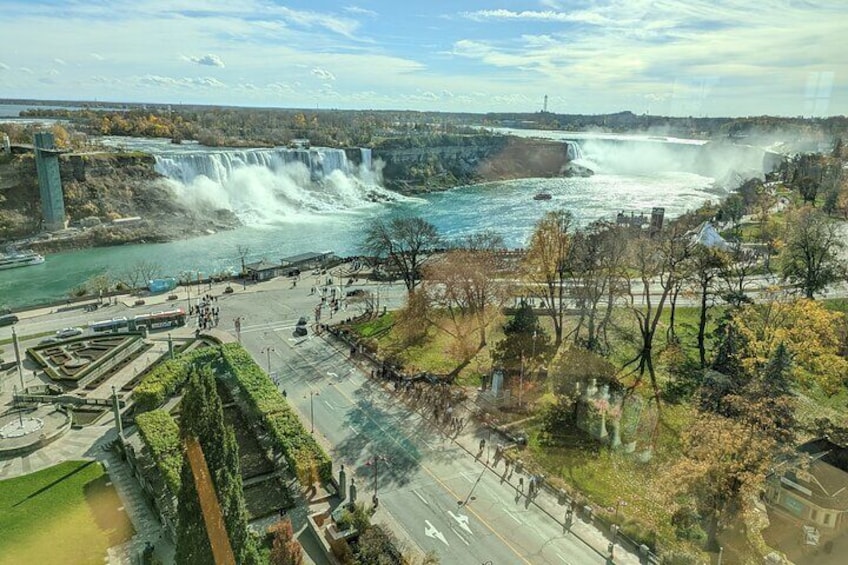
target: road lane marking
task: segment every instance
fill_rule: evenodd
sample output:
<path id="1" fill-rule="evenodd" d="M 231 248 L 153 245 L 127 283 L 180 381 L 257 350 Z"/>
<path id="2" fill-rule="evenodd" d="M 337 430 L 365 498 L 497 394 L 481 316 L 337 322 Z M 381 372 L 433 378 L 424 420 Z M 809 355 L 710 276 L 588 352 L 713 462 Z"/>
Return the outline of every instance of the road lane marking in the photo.
<path id="1" fill-rule="evenodd" d="M 451 530 L 455 533 L 458 538 L 468 546 L 470 546 L 470 543 L 466 540 L 464 538 L 453 526 L 450 526 Z"/>
<path id="2" fill-rule="evenodd" d="M 425 520 L 426 527 L 425 528 L 425 535 L 432 538 L 441 540 L 447 547 L 449 544 L 442 533 L 437 530 L 428 520 Z"/>
<path id="3" fill-rule="evenodd" d="M 504 511 L 514 520 L 519 524 L 523 524 L 523 522 L 518 518 L 510 511 L 506 508 L 504 506 Z"/>
<path id="4" fill-rule="evenodd" d="M 335 410 L 334 406 L 333 406 L 327 401 L 322 399 L 322 402 L 326 405 L 329 410 Z"/>
<path id="5" fill-rule="evenodd" d="M 429 502 L 420 494 L 416 491 L 418 490 L 412 490 L 412 491 L 425 505 L 430 506 Z"/>
<path id="6" fill-rule="evenodd" d="M 570 565 L 570 563 L 566 558 L 559 554 L 556 554 L 562 561 L 568 565 Z"/>
<path id="7" fill-rule="evenodd" d="M 470 535 L 473 535 L 468 523 L 469 519 L 467 515 L 461 514 L 457 515 L 450 511 L 447 513 L 458 523 L 460 527 Z"/>
<path id="8" fill-rule="evenodd" d="M 473 484 L 475 481 L 474 479 L 467 476 L 466 472 L 461 472 L 460 474 L 464 479 Z"/>
<path id="9" fill-rule="evenodd" d="M 359 435 L 359 432 L 354 426 L 350 425 L 348 426 L 354 433 L 355 434 Z"/>
<path id="10" fill-rule="evenodd" d="M 334 372 L 328 372 L 327 375 L 332 378 L 338 378 L 338 374 Z"/>
<path id="11" fill-rule="evenodd" d="M 533 565 L 530 561 L 523 556 L 497 529 L 488 522 L 470 506 L 466 506 L 467 511 L 472 514 L 511 551 L 513 552 L 520 561 L 526 565 Z M 455 492 L 425 465 L 419 461 L 421 469 L 446 491 L 450 495 L 456 500 L 462 500 L 462 497 Z M 339 393 L 347 399 L 351 404 L 355 404 L 354 400 L 342 390 L 339 389 Z M 387 432 L 377 423 L 378 427 L 385 433 Z M 418 461 L 414 456 L 414 460 Z M 310 362 L 304 358 L 308 363 Z M 396 439 L 393 440 L 398 443 Z"/>

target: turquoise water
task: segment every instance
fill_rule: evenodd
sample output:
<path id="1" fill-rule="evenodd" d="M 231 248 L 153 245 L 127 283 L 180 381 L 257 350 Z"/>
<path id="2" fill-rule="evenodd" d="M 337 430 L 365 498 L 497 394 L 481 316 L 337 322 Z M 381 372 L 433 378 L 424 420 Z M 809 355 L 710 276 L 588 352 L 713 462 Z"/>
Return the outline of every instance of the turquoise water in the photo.
<path id="1" fill-rule="evenodd" d="M 580 141 L 583 151 L 576 156 L 598 173 L 588 178 L 527 179 L 463 187 L 415 198 L 396 196 L 379 187 L 379 164 L 374 169 L 346 166 L 315 182 L 310 181 L 312 172 L 301 165 L 283 165 L 270 158 L 260 163 L 241 150 L 212 149 L 192 144 L 174 146 L 167 140 L 132 138 L 101 138 L 103 143 L 158 154 L 157 171 L 170 177 L 166 182 L 180 200 L 191 206 L 229 209 L 240 217 L 246 227 L 187 240 L 158 244 L 142 244 L 50 254 L 42 265 L 0 271 L 0 303 L 13 308 L 62 300 L 74 289 L 102 274 L 119 281 L 142 262 L 157 264 L 161 276 L 180 276 L 181 272 L 222 273 L 240 267 L 239 247 L 248 247 L 247 262 L 263 259 L 278 261 L 284 257 L 309 251 L 332 251 L 343 256 L 360 254 L 363 234 L 370 221 L 401 215 L 418 215 L 433 223 L 448 241 L 486 229 L 499 233 L 510 248 L 524 247 L 535 223 L 546 211 L 563 208 L 571 211 L 581 226 L 601 218 L 612 219 L 619 210 L 649 213 L 653 206 L 664 206 L 669 218 L 724 195 L 724 191 L 713 188 L 713 179 L 688 172 L 666 152 L 659 152 L 644 144 L 606 146 Z M 339 157 L 338 151 L 320 150 L 316 158 Z M 532 196 L 541 191 L 551 193 L 551 200 L 535 201 Z M 374 197 L 392 202 L 373 203 Z"/>
<path id="2" fill-rule="evenodd" d="M 447 239 L 454 239 L 473 232 L 491 229 L 501 234 L 510 247 L 524 246 L 534 224 L 545 211 L 562 207 L 571 210 L 582 225 L 599 218 L 611 218 L 618 210 L 650 211 L 651 207 L 662 205 L 672 217 L 724 194 L 711 188 L 711 179 L 687 173 L 660 173 L 651 176 L 599 175 L 584 179 L 529 179 L 464 187 L 388 204 L 373 204 L 356 210 L 290 217 L 278 222 L 252 226 L 192 239 L 160 244 L 144 244 L 82 250 L 48 255 L 45 264 L 0 272 L 0 295 L 7 306 L 19 307 L 64 299 L 72 289 L 103 273 L 118 279 L 142 260 L 160 265 L 162 275 L 178 276 L 182 271 L 197 271 L 212 274 L 239 266 L 238 246 L 249 247 L 248 261 L 266 258 L 272 261 L 301 252 L 331 250 L 341 255 L 359 254 L 364 229 L 372 220 L 399 215 L 418 215 L 432 222 Z M 533 195 L 541 191 L 551 192 L 552 200 L 535 202 Z"/>

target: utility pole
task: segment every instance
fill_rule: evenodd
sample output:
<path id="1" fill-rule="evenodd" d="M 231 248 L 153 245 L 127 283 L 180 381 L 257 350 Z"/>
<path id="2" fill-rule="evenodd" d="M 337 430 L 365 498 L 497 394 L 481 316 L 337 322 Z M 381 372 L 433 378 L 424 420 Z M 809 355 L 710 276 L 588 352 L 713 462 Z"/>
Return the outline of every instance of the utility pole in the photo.
<path id="1" fill-rule="evenodd" d="M 25 391 L 25 387 L 23 371 L 22 366 L 22 361 L 20 353 L 20 349 L 19 340 L 15 329 L 13 325 L 12 330 L 12 334 L 17 368 L 19 375 L 21 386 L 21 392 L 24 393 Z"/>

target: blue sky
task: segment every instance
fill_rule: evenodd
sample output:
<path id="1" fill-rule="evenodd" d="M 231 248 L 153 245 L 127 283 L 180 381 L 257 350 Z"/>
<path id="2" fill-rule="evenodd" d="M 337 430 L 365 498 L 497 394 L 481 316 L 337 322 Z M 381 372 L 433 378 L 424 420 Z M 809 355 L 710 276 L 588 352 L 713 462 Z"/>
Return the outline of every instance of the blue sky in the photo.
<path id="1" fill-rule="evenodd" d="M 0 0 L 0 98 L 75 99 L 286 107 L 466 111 L 537 111 L 547 93 L 551 112 L 598 113 L 628 110 L 638 113 L 704 116 L 774 114 L 796 116 L 848 114 L 848 57 L 843 39 L 848 31 L 848 0 L 457 0 L 352 0 L 348 1 L 214 0 Z"/>

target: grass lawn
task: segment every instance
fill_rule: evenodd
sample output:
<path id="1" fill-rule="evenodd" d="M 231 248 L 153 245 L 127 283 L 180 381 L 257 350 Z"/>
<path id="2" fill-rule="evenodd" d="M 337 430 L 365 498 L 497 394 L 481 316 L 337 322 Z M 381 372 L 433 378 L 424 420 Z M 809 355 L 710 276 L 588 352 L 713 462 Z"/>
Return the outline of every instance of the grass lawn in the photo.
<path id="1" fill-rule="evenodd" d="M 98 462 L 70 461 L 21 477 L 0 481 L 0 565 L 27 564 L 50 565 L 102 564 L 108 547 L 123 543 L 135 533 L 126 513 L 120 509 L 122 503 L 113 487 L 108 485 L 109 477 Z"/>

